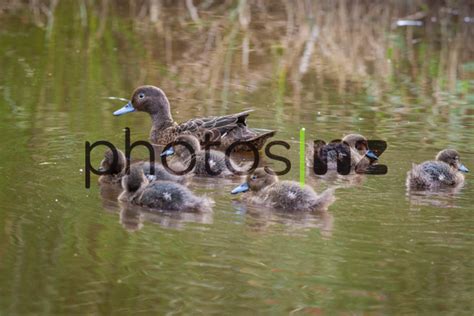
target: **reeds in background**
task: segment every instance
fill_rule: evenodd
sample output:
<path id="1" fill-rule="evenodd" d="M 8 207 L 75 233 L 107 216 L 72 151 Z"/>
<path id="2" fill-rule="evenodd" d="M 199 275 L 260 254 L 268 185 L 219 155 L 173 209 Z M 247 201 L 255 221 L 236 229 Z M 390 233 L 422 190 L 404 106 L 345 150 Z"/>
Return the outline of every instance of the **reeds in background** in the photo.
<path id="1" fill-rule="evenodd" d="M 125 41 L 123 49 L 130 44 L 117 26 L 117 17 L 128 19 L 133 25 L 133 32 L 140 35 L 138 44 L 143 52 L 143 64 L 147 65 L 155 61 L 166 65 L 170 73 L 178 78 L 179 85 L 188 87 L 183 93 L 192 94 L 205 88 L 211 91 L 222 89 L 224 94 L 230 89 L 255 89 L 263 82 L 273 82 L 284 94 L 290 90 L 297 102 L 304 83 L 311 76 L 320 86 L 329 81 L 335 82 L 340 92 L 362 90 L 376 101 L 382 101 L 393 91 L 403 97 L 417 98 L 435 103 L 443 101 L 438 97 L 445 92 L 462 96 L 470 93 L 469 84 L 473 77 L 472 73 L 474 52 L 473 5 L 470 1 L 273 1 L 253 0 L 223 1 L 202 0 L 167 1 L 163 0 L 135 1 L 91 1 L 81 0 L 72 5 L 74 20 L 80 21 L 77 27 L 90 28 L 91 21 L 98 21 L 94 28 L 94 39 L 99 40 L 109 27 L 118 43 Z M 61 4 L 60 0 L 43 1 L 39 0 L 23 1 L 9 0 L 0 5 L 0 15 L 21 14 L 23 18 L 46 30 L 48 34 L 54 26 L 55 11 Z M 138 81 L 144 82 L 149 75 L 147 67 L 141 67 Z M 397 26 L 399 20 L 415 22 L 413 26 Z"/>

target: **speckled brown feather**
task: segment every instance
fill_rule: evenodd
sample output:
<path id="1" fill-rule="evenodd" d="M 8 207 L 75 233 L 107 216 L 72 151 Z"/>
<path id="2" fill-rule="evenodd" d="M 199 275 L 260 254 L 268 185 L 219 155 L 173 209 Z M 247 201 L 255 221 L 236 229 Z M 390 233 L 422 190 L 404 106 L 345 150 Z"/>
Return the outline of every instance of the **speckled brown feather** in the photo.
<path id="1" fill-rule="evenodd" d="M 260 135 L 246 126 L 246 119 L 251 111 L 246 111 L 239 113 L 225 116 L 200 118 L 192 119 L 179 125 L 175 123 L 170 126 L 160 130 L 153 128 L 150 137 L 153 143 L 164 145 L 174 141 L 180 134 L 188 134 L 196 136 L 203 144 L 206 134 L 210 136 L 210 141 L 220 141 L 221 145 L 216 148 L 223 150 L 232 144 L 238 141 L 251 142 L 259 151 L 263 146 L 267 139 L 275 135 L 275 131 L 270 131 L 260 134 Z M 249 151 L 248 146 L 240 145 L 235 148 L 235 151 Z"/>

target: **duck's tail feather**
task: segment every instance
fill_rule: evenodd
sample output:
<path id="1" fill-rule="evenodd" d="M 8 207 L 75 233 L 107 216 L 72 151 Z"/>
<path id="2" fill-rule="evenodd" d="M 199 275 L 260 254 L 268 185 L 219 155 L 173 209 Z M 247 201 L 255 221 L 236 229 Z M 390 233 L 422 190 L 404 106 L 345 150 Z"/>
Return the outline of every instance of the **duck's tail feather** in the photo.
<path id="1" fill-rule="evenodd" d="M 276 134 L 276 131 L 270 130 L 272 131 L 267 131 L 260 134 L 248 140 L 248 142 L 251 142 L 258 150 L 262 149 L 267 140 L 272 137 Z"/>
<path id="2" fill-rule="evenodd" d="M 270 130 L 266 130 L 262 132 L 259 130 L 255 130 L 244 128 L 236 128 L 223 134 L 222 135 L 222 149 L 227 149 L 231 145 L 238 141 L 241 143 L 233 147 L 233 152 L 248 152 L 252 151 L 252 148 L 256 148 L 257 150 L 261 150 L 268 138 L 273 137 L 277 131 Z M 250 143 L 253 146 L 249 146 Z"/>
<path id="3" fill-rule="evenodd" d="M 241 124 L 245 126 L 247 126 L 246 120 L 250 113 L 254 111 L 252 110 L 247 110 L 236 114 L 237 120 L 236 124 Z"/>

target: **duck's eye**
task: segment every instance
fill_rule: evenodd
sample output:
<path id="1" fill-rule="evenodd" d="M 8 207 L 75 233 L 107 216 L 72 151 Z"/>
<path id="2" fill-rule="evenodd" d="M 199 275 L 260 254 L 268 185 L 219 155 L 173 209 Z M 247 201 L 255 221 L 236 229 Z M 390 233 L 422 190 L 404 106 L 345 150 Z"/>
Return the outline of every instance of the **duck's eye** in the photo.
<path id="1" fill-rule="evenodd" d="M 256 180 L 257 178 L 257 176 L 256 175 L 252 175 L 251 178 L 252 180 Z"/>
<path id="2" fill-rule="evenodd" d="M 139 99 L 143 99 L 145 97 L 144 93 L 141 93 L 138 95 Z"/>

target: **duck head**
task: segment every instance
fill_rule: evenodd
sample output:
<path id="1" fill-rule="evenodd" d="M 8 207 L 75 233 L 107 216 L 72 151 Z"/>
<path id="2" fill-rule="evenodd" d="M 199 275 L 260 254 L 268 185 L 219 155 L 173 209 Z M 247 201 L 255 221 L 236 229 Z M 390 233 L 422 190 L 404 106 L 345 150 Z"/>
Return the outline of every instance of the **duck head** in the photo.
<path id="1" fill-rule="evenodd" d="M 116 116 L 118 116 L 132 112 L 139 111 L 147 112 L 152 116 L 156 116 L 165 119 L 171 119 L 170 107 L 169 102 L 164 92 L 160 88 L 150 85 L 138 87 L 134 92 L 131 99 L 128 103 L 118 110 L 113 113 Z"/>
<path id="2" fill-rule="evenodd" d="M 176 139 L 172 146 L 162 152 L 160 156 L 164 157 L 175 155 L 180 158 L 183 159 L 189 158 L 190 156 L 194 155 L 201 150 L 201 147 L 199 141 L 195 136 L 191 135 L 179 135 Z"/>
<path id="3" fill-rule="evenodd" d="M 246 177 L 246 181 L 231 191 L 231 194 L 236 194 L 245 192 L 250 191 L 257 192 L 264 188 L 277 182 L 278 178 L 274 172 L 268 166 L 263 168 L 258 168 L 253 172 Z"/>
<path id="4" fill-rule="evenodd" d="M 439 152 L 436 157 L 436 160 L 445 162 L 446 163 L 456 170 L 457 170 L 464 173 L 468 173 L 470 171 L 461 163 L 459 154 L 456 150 L 452 149 L 446 149 Z"/>
<path id="5" fill-rule="evenodd" d="M 118 161 L 114 161 L 114 156 L 113 151 L 109 149 L 104 153 L 104 157 L 101 162 L 98 171 L 102 172 L 106 172 L 109 174 L 114 175 L 118 174 L 125 168 L 126 160 L 125 156 L 123 152 L 117 149 L 116 150 L 118 155 L 117 160 Z"/>
<path id="6" fill-rule="evenodd" d="M 357 152 L 362 156 L 366 156 L 368 158 L 372 161 L 378 160 L 378 156 L 371 150 L 369 148 L 367 139 L 363 136 L 359 134 L 350 134 L 345 136 L 342 140 L 342 142 L 347 144 L 350 147 Z"/>

